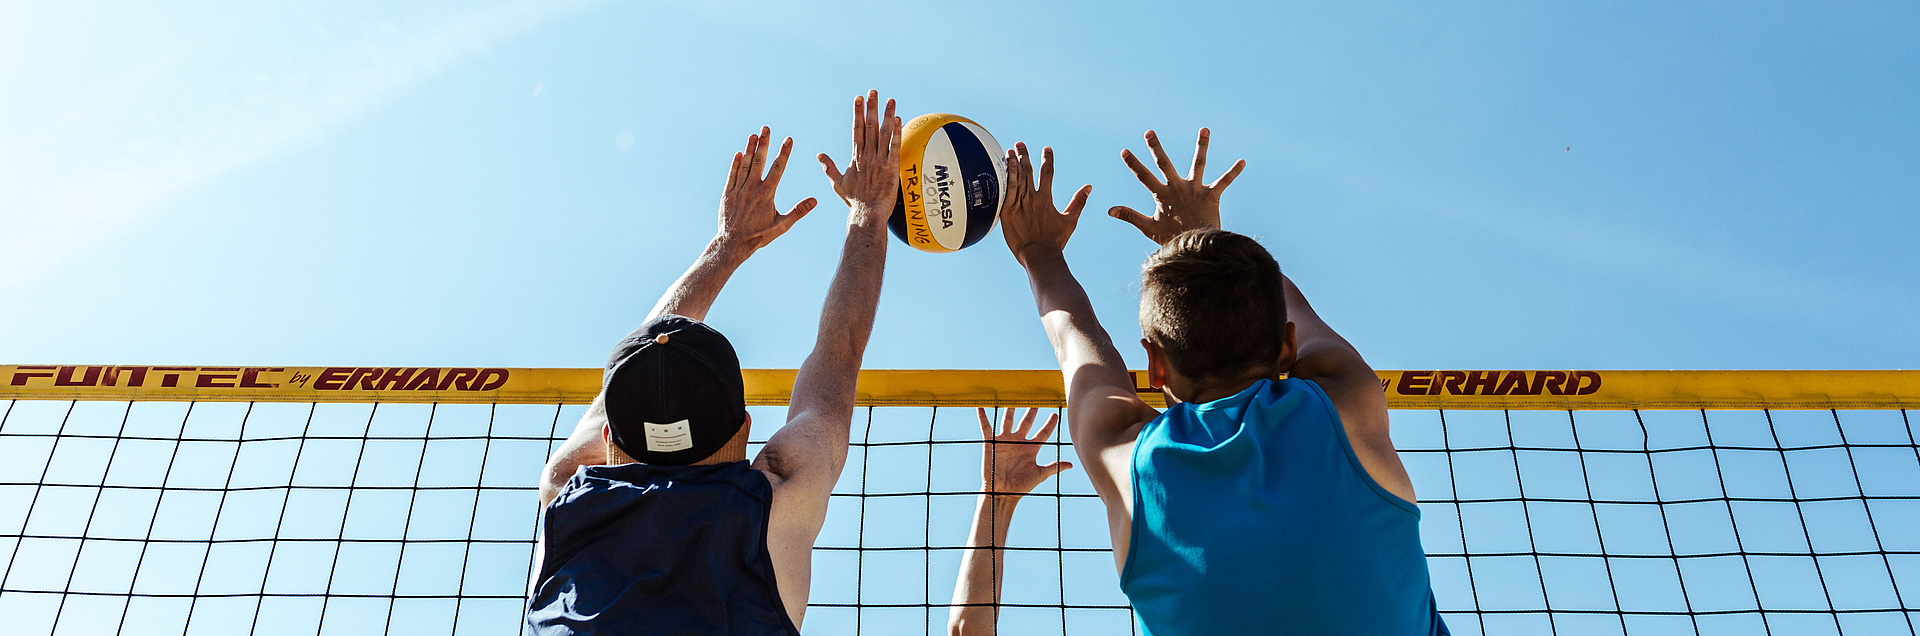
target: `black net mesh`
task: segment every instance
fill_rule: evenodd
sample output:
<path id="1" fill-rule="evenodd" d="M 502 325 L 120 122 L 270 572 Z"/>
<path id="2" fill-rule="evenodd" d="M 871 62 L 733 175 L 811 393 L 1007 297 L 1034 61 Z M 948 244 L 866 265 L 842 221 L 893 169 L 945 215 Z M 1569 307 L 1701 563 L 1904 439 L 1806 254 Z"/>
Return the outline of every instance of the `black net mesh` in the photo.
<path id="1" fill-rule="evenodd" d="M 8 634 L 510 634 L 518 632 L 536 519 L 534 483 L 545 457 L 581 416 L 579 406 L 16 401 L 0 403 L 0 620 Z M 1920 613 L 1920 453 L 1905 411 L 1394 411 L 1395 438 L 1422 499 L 1422 529 L 1438 601 L 1455 634 L 1912 634 Z M 854 446 L 815 552 L 814 586 L 806 633 L 940 633 L 980 482 L 980 442 L 974 411 L 966 408 L 890 407 L 862 410 L 853 425 Z M 1007 633 L 1120 634 L 1134 628 L 1114 570 L 1101 505 L 1080 470 L 1044 483 L 1018 507 L 1008 543 L 1001 626 Z M 1040 456 L 1042 463 L 1071 452 L 1056 438 Z M 783 410 L 755 407 L 755 422 L 779 422 Z"/>

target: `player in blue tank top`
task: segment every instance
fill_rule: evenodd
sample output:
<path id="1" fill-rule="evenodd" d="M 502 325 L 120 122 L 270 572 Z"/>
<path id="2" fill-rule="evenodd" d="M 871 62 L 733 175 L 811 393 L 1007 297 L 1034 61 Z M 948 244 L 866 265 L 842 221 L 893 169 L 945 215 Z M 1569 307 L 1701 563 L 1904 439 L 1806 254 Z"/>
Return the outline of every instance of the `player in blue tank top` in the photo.
<path id="1" fill-rule="evenodd" d="M 1148 406 L 1062 255 L 1092 188 L 1079 189 L 1062 212 L 1052 203 L 1052 149 L 1044 149 L 1037 181 L 1027 147 L 1019 143 L 1007 155 L 1009 200 L 1001 217 L 1004 238 L 1024 268 L 1065 377 L 1072 444 L 1106 508 L 1120 580 L 1145 633 L 1155 636 L 1277 634 L 1428 636 L 1447 633 L 1433 601 L 1412 485 L 1390 441 L 1385 397 L 1376 375 L 1353 346 L 1322 321 L 1265 249 L 1252 239 L 1219 229 L 1219 196 L 1246 165 L 1239 161 L 1212 185 L 1202 181 L 1209 132 L 1202 128 L 1190 176 L 1182 177 L 1151 130 L 1145 135 L 1165 182 L 1126 150 L 1122 158 L 1156 199 L 1153 217 L 1117 206 L 1108 214 L 1131 223 L 1161 246 L 1143 266 L 1139 317 L 1148 361 L 1147 382 L 1172 405 L 1164 414 Z"/>
<path id="2" fill-rule="evenodd" d="M 815 205 L 807 198 L 782 216 L 772 201 L 793 143 L 789 138 L 769 164 L 770 136 L 765 127 L 735 156 L 721 203 L 719 232 L 692 267 L 667 290 L 642 327 L 620 343 L 607 363 L 601 395 L 545 467 L 539 493 L 543 511 L 523 633 L 542 636 L 672 634 L 797 636 L 809 599 L 812 544 L 823 526 L 830 492 L 846 461 L 858 370 L 873 323 L 888 243 L 887 220 L 898 196 L 899 118 L 890 99 L 881 113 L 876 92 L 855 99 L 854 149 L 845 174 L 823 153 L 819 158 L 837 193 L 851 208 L 842 255 L 821 314 L 816 348 L 797 372 L 786 423 L 749 463 L 746 453 L 750 427 L 738 358 L 725 338 L 701 321 L 730 275 L 756 250 L 781 235 Z"/>

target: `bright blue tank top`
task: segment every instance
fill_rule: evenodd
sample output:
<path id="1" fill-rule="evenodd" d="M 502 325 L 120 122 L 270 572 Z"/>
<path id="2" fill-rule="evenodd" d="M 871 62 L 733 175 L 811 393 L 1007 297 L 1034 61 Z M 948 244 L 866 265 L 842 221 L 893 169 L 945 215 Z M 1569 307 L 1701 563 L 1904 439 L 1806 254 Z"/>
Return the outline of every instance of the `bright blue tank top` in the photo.
<path id="1" fill-rule="evenodd" d="M 1176 404 L 1141 429 L 1132 455 L 1133 509 L 1130 546 L 1120 580 L 1146 635 L 1278 634 L 1427 636 L 1447 633 L 1435 606 L 1418 528 L 1419 508 L 1382 488 L 1366 473 L 1350 445 L 1334 406 L 1315 383 L 1301 379 L 1263 380 L 1234 396 L 1202 404 Z"/>

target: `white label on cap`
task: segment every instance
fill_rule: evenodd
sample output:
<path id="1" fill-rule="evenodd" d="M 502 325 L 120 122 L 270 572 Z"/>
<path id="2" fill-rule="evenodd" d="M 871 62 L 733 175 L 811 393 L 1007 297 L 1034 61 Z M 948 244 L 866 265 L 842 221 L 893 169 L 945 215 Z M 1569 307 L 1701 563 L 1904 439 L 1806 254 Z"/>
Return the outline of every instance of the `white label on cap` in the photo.
<path id="1" fill-rule="evenodd" d="M 666 424 L 644 423 L 645 448 L 651 452 L 670 452 L 688 449 L 693 447 L 688 419 Z"/>

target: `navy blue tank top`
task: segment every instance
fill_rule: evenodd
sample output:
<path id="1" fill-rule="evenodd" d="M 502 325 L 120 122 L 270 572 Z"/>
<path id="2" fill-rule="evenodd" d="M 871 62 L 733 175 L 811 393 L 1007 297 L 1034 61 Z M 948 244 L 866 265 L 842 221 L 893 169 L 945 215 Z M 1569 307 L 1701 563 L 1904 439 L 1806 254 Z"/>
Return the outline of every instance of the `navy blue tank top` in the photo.
<path id="1" fill-rule="evenodd" d="M 697 466 L 657 466 L 642 464 L 581 467 L 544 512 L 545 552 L 537 585 L 531 594 L 524 634 L 531 636 L 617 635 L 798 635 L 779 594 L 766 542 L 772 490 L 766 476 L 743 462 Z"/>

